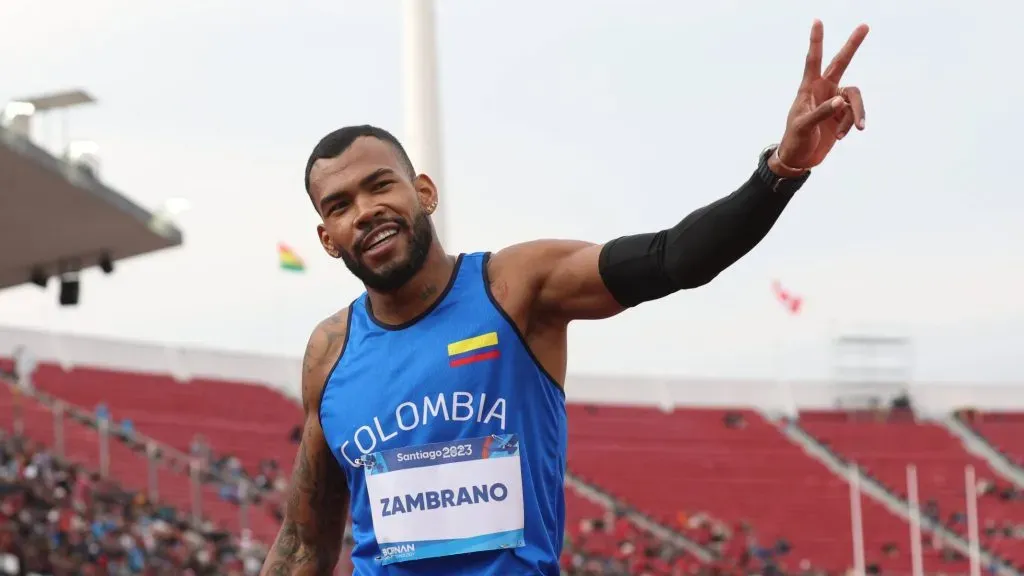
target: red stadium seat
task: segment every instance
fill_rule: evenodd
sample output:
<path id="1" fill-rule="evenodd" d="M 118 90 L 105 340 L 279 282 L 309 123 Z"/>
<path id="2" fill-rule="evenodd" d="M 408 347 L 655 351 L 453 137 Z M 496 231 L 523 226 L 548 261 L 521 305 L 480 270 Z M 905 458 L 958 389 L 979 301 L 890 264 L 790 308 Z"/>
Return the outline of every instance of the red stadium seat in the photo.
<path id="1" fill-rule="evenodd" d="M 145 455 L 133 451 L 124 443 L 112 440 L 109 444 L 109 474 L 127 488 L 145 492 L 149 484 L 149 464 Z M 100 445 L 97 431 L 66 416 L 64 420 L 64 454 L 71 461 L 98 471 L 100 464 Z M 26 437 L 53 448 L 55 441 L 54 417 L 50 410 L 32 398 L 20 397 Z M 177 472 L 161 466 L 158 470 L 158 499 L 184 511 L 192 510 L 192 483 L 186 471 Z M 220 526 L 237 533 L 240 529 L 241 514 L 238 506 L 222 500 L 214 487 L 207 485 L 202 487 L 201 504 L 202 515 Z M 249 520 L 254 536 L 265 541 L 272 541 L 277 531 L 277 523 L 268 514 L 257 508 L 249 513 Z M 14 398 L 9 387 L 0 385 L 0 410 L 5 421 L 13 421 Z"/>
<path id="2" fill-rule="evenodd" d="M 677 513 L 706 512 L 735 524 L 749 522 L 761 546 L 770 546 L 782 538 L 793 546 L 786 562 L 793 567 L 804 558 L 827 570 L 842 571 L 852 565 L 851 524 L 848 485 L 819 463 L 811 459 L 754 411 L 740 411 L 746 424 L 742 429 L 724 426 L 725 410 L 678 410 L 668 414 L 653 408 L 569 406 L 570 430 L 569 468 L 665 524 L 673 524 Z M 862 498 L 867 563 L 876 563 L 886 572 L 911 572 L 907 523 L 870 498 Z M 927 569 L 950 571 L 967 570 L 964 563 L 944 563 L 929 548 L 925 560 Z M 882 553 L 885 544 L 894 543 L 904 551 L 896 558 Z"/>
<path id="3" fill-rule="evenodd" d="M 1024 468 L 1024 413 L 987 413 L 980 416 L 977 421 L 969 424 L 972 428 L 980 434 L 994 447 L 1005 455 L 1018 467 Z"/>
<path id="4" fill-rule="evenodd" d="M 846 459 L 855 462 L 895 493 L 905 498 L 907 494 L 906 474 L 908 463 L 917 467 L 919 499 L 923 507 L 930 499 L 937 504 L 940 517 L 948 526 L 951 514 L 966 512 L 965 467 L 971 465 L 975 470 L 976 478 L 996 484 L 1007 484 L 985 461 L 967 453 L 959 440 L 939 425 L 907 419 L 865 418 L 848 417 L 839 413 L 804 412 L 800 420 L 803 428 Z M 1024 517 L 1024 501 L 1006 501 L 993 494 L 978 497 L 978 514 L 982 527 L 981 543 L 985 548 L 1019 564 L 1024 563 L 1024 541 L 984 534 L 986 525 L 1002 527 L 1008 522 L 1017 522 Z M 967 534 L 967 522 L 958 522 L 951 527 L 963 536 Z"/>
<path id="5" fill-rule="evenodd" d="M 704 544 L 707 534 L 679 524 L 679 515 L 702 513 L 731 524 L 735 535 L 725 552 L 735 560 L 750 537 L 764 548 L 783 538 L 793 547 L 782 563 L 792 569 L 804 559 L 821 568 L 839 572 L 852 566 L 849 488 L 846 482 L 806 454 L 754 411 L 683 410 L 667 413 L 651 408 L 569 405 L 569 470 L 623 502 Z M 38 389 L 90 410 L 105 403 L 115 423 L 128 418 L 139 432 L 185 452 L 196 434 L 201 434 L 216 453 L 236 455 L 251 472 L 263 461 L 274 457 L 287 471 L 297 448 L 287 437 L 303 416 L 298 405 L 275 390 L 251 383 L 198 379 L 182 383 L 164 375 L 81 368 L 66 372 L 54 365 L 41 365 L 35 379 Z M 965 454 L 957 441 L 935 426 L 912 423 L 851 423 L 839 413 L 807 414 L 803 422 L 810 431 L 845 456 L 854 458 L 897 493 L 901 493 L 906 462 L 919 464 L 922 501 L 935 497 L 944 513 L 963 510 L 963 464 L 973 462 L 981 478 L 994 476 L 984 463 Z M 870 497 L 862 497 L 866 557 L 887 573 L 910 573 L 908 524 Z M 580 539 L 580 520 L 605 516 L 604 508 L 567 490 L 567 533 L 589 556 L 616 557 L 622 534 L 597 532 Z M 130 486 L 146 486 L 146 460 L 120 444 L 112 454 L 112 471 Z M 204 493 L 204 512 L 227 527 L 238 528 L 238 506 L 222 501 L 209 486 Z M 81 427 L 68 435 L 67 450 L 82 462 L 95 462 L 97 452 L 95 431 Z M 188 476 L 164 470 L 160 479 L 161 496 L 188 510 Z M 927 571 L 967 572 L 966 561 L 943 561 L 927 535 L 924 547 Z M 255 537 L 270 542 L 276 533 L 277 523 L 261 506 L 249 514 Z M 997 520 L 1024 517 L 1021 505 L 982 501 L 983 517 Z M 48 413 L 33 413 L 32 433 L 45 442 L 52 441 L 52 419 Z M 986 538 L 986 548 L 1019 560 L 1022 552 L 1015 542 Z M 723 422 L 728 411 L 742 415 L 745 427 L 727 427 Z M 628 537 L 643 543 L 654 537 L 632 530 Z M 753 528 L 750 536 L 739 534 L 741 522 Z M 895 555 L 882 551 L 888 543 L 900 548 Z"/>

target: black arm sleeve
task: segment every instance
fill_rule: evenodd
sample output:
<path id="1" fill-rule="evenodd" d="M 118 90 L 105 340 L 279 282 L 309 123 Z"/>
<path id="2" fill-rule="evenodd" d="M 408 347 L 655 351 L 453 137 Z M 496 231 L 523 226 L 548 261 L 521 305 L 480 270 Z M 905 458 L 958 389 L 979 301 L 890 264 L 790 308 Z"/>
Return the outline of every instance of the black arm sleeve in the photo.
<path id="1" fill-rule="evenodd" d="M 659 232 L 621 237 L 605 244 L 599 257 L 599 272 L 608 290 L 623 307 L 631 307 L 643 302 L 658 299 L 680 290 L 698 287 L 706 284 L 756 246 L 773 226 L 792 197 L 792 193 L 773 190 L 755 174 L 733 193 L 693 212 L 673 227 Z"/>

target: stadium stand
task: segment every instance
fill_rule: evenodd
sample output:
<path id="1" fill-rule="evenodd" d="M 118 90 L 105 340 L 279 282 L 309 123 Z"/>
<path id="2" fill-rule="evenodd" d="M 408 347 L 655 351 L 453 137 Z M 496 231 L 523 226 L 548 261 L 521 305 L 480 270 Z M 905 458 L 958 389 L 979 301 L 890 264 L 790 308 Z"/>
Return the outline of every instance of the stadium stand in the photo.
<path id="1" fill-rule="evenodd" d="M 47 278 L 75 273 L 90 267 L 110 267 L 124 259 L 178 246 L 183 240 L 180 230 L 169 224 L 153 226 L 158 220 L 155 215 L 105 184 L 86 166 L 68 162 L 67 158 L 54 156 L 21 134 L 0 125 L 0 173 L 3 177 L 5 210 L 0 211 L 0 239 L 7 248 L 0 251 L 0 289 L 38 281 L 45 282 Z M 74 230 L 75 234 L 59 235 L 40 233 L 38 223 L 42 221 L 48 222 L 57 229 Z M 69 304 L 77 304 L 78 294 L 69 289 L 66 295 Z M 67 206 L 65 211 L 52 211 L 54 205 Z"/>
<path id="2" fill-rule="evenodd" d="M 1024 427 L 1024 413 L 990 413 L 984 414 L 971 411 L 959 411 L 956 416 L 968 425 L 977 433 L 987 439 L 990 444 L 1008 459 L 1015 466 L 1024 468 L 1024 436 L 1021 435 L 1021 431 Z"/>
<path id="3" fill-rule="evenodd" d="M 671 394 L 642 380 L 631 383 L 635 397 L 649 401 L 645 407 L 614 398 L 623 385 L 604 387 L 607 397 L 571 402 L 569 471 L 586 487 L 609 497 L 613 505 L 567 488 L 566 544 L 562 564 L 567 574 L 844 574 L 853 563 L 848 482 L 785 436 L 772 410 L 681 407 L 668 411 L 655 405 Z M 191 523 L 193 511 L 238 542 L 251 533 L 252 550 L 261 550 L 274 537 L 280 517 L 281 492 L 296 448 L 291 435 L 301 415 L 293 392 L 285 385 L 258 380 L 251 366 L 276 375 L 295 366 L 229 354 L 218 360 L 214 351 L 160 350 L 137 344 L 68 337 L 58 345 L 29 333 L 0 329 L 0 345 L 28 341 L 42 352 L 34 377 L 36 398 L 22 398 L 25 434 L 81 465 L 99 470 L 99 413 L 110 419 L 109 476 L 125 488 L 169 505 Z M 844 411 L 807 409 L 801 413 L 800 425 L 846 460 L 856 460 L 867 473 L 867 481 L 879 481 L 897 497 L 905 498 L 904 465 L 913 461 L 921 472 L 921 503 L 936 499 L 943 521 L 963 511 L 963 464 L 973 463 L 981 480 L 993 484 L 992 496 L 981 498 L 983 550 L 1016 560 L 1021 541 L 1019 501 L 1002 502 L 1002 495 L 1011 486 L 984 462 L 966 453 L 958 441 L 937 424 L 884 413 L 868 423 Z M 865 493 L 862 500 L 866 560 L 870 572 L 889 574 L 911 574 L 907 521 L 888 506 Z M 968 574 L 964 546 L 924 530 L 924 566 L 929 574 Z M 66 407 L 62 447 L 55 436 L 53 410 L 58 400 Z M 628 519 L 639 514 L 673 534 L 649 533 Z M 202 483 L 198 508 L 188 463 L 197 461 Z M 990 416 L 982 422 L 1012 427 L 1018 419 Z M 247 478 L 247 506 L 241 506 L 237 484 Z M 14 398 L 4 389 L 0 408 L 8 414 Z M 146 444 L 159 447 L 159 458 L 147 453 Z M 962 522 L 948 527 L 963 535 Z M 156 491 L 151 493 L 153 469 L 157 476 Z M 603 390 L 599 380 L 589 390 Z M 54 361 L 58 350 L 66 361 Z"/>
<path id="4" fill-rule="evenodd" d="M 86 368 L 80 368 L 65 372 L 57 365 L 42 364 L 33 378 L 42 398 L 57 398 L 68 404 L 70 415 L 95 406 L 109 415 L 114 430 L 127 419 L 142 437 L 152 438 L 204 459 L 210 469 L 217 458 L 205 448 L 237 457 L 252 478 L 265 472 L 268 457 L 291 461 L 296 447 L 286 436 L 302 416 L 295 404 L 266 387 L 210 380 L 181 383 L 164 376 Z M 566 567 L 602 566 L 601 575 L 620 569 L 625 573 L 641 573 L 648 563 L 665 573 L 673 566 L 691 566 L 680 551 L 657 541 L 623 522 L 608 519 L 609 531 L 601 529 L 608 511 L 567 489 L 569 537 L 574 548 L 566 553 Z M 147 488 L 148 461 L 120 442 L 111 442 L 111 475 L 120 478 L 124 485 L 144 493 Z M 97 429 L 69 419 L 65 425 L 65 434 L 72 440 L 63 447 L 70 461 L 95 464 L 99 451 Z M 224 493 L 205 484 L 202 500 L 202 512 L 219 526 L 239 533 L 239 513 L 232 500 L 224 502 Z M 51 447 L 55 442 L 53 416 L 47 407 L 26 397 L 23 408 L 27 436 Z M 164 500 L 182 510 L 191 510 L 190 479 L 182 473 L 160 468 L 159 486 Z M 247 518 L 254 537 L 269 543 L 276 534 L 280 513 L 275 500 L 268 507 L 255 509 Z M 238 406 L 251 406 L 256 409 L 237 410 Z M 202 434 L 202 446 L 194 441 Z M 582 527 L 596 524 L 597 530 Z M 275 489 L 267 482 L 268 493 Z"/>
<path id="5" fill-rule="evenodd" d="M 143 492 L 128 490 L 121 485 L 71 462 L 89 459 L 92 431 L 70 427 L 67 446 L 69 458 L 57 458 L 40 443 L 4 432 L 0 437 L 0 519 L 3 523 L 0 541 L 0 569 L 6 574 L 107 574 L 142 573 L 144 569 L 153 574 L 222 574 L 239 575 L 257 570 L 263 554 L 246 534 L 238 539 L 208 523 L 191 524 L 177 509 L 148 500 Z M 34 426 L 38 407 L 26 405 L 26 436 L 45 436 L 47 432 Z M 0 407 L 6 421 L 10 422 L 16 399 L 5 385 Z M 111 477 L 132 478 L 115 467 Z M 120 455 L 112 462 L 127 459 Z"/>
<path id="6" fill-rule="evenodd" d="M 207 379 L 191 380 L 183 383 L 165 375 L 121 372 L 94 368 L 77 368 L 67 373 L 58 366 L 41 365 L 34 379 L 38 388 L 71 404 L 92 409 L 104 404 L 116 421 L 129 420 L 136 430 L 184 452 L 189 451 L 196 436 L 200 436 L 219 453 L 229 453 L 240 459 L 248 471 L 254 472 L 263 460 L 274 459 L 280 462 L 292 462 L 297 447 L 288 439 L 291 429 L 302 421 L 301 410 L 293 401 L 266 387 Z"/>
<path id="7" fill-rule="evenodd" d="M 160 499 L 185 512 L 193 509 L 193 489 L 187 465 L 157 468 L 155 484 L 158 488 L 156 492 L 150 492 L 151 481 L 149 461 L 143 450 L 136 450 L 123 442 L 108 442 L 109 452 L 107 457 L 109 464 L 107 475 L 118 480 L 124 487 L 144 494 L 151 493 L 159 494 Z M 102 468 L 99 434 L 96 427 L 87 425 L 83 419 L 70 417 L 63 420 L 63 442 L 59 450 L 67 460 L 98 470 Z M 53 413 L 49 407 L 29 396 L 23 395 L 19 400 L 24 426 L 24 435 L 44 446 L 55 448 L 58 443 L 56 438 Z M 205 515 L 224 527 L 236 531 L 240 530 L 239 515 L 236 507 L 222 502 L 217 491 L 212 486 L 204 485 L 200 497 Z M 2 405 L 9 418 L 16 399 L 9 388 L 3 387 L 0 394 L 4 396 Z"/>
<path id="8" fill-rule="evenodd" d="M 779 541 L 787 541 L 791 552 L 782 567 L 796 568 L 791 559 L 804 560 L 830 571 L 841 571 L 849 566 L 851 535 L 849 490 L 844 482 L 789 442 L 754 411 L 682 410 L 666 413 L 654 409 L 570 405 L 570 469 L 607 488 L 621 498 L 642 508 L 662 523 L 672 525 L 678 512 L 689 514 L 706 511 L 737 524 L 746 523 L 745 532 L 753 545 L 770 551 Z M 864 500 L 864 521 L 868 561 L 887 572 L 911 570 L 905 552 L 901 558 L 885 555 L 886 545 L 907 540 L 905 524 L 876 502 Z M 928 568 L 954 570 L 965 567 L 960 563 L 943 563 L 934 551 L 925 556 Z"/>
<path id="9" fill-rule="evenodd" d="M 878 418 L 870 414 L 812 411 L 807 411 L 800 414 L 800 422 L 805 429 L 847 460 L 858 464 L 900 498 L 906 498 L 906 470 L 908 464 L 914 464 L 918 471 L 920 500 L 925 507 L 925 513 L 963 535 L 967 536 L 965 477 L 965 467 L 969 465 L 975 469 L 979 486 L 978 513 L 987 525 L 1002 527 L 1024 520 L 1024 498 L 999 498 L 997 493 L 1008 484 L 987 462 L 966 452 L 960 441 L 936 424 L 915 421 L 912 414 L 894 417 Z M 1018 565 L 1024 565 L 1024 540 L 1008 539 L 997 533 L 983 530 L 980 536 L 983 546 Z"/>

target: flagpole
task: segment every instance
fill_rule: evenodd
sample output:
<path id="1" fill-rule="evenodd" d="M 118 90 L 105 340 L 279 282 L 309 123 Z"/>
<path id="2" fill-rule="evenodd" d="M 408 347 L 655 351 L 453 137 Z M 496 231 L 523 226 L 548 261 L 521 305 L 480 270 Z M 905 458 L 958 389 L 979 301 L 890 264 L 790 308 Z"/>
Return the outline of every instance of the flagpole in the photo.
<path id="1" fill-rule="evenodd" d="M 282 308 L 281 303 L 287 303 L 292 302 L 286 296 L 292 292 L 289 288 L 289 279 L 284 277 L 295 274 L 304 274 L 306 270 L 306 263 L 294 250 L 291 246 L 279 240 L 276 247 L 277 260 L 276 265 L 276 277 L 274 281 L 274 292 L 277 300 L 269 307 L 279 315 L 277 322 L 279 327 L 284 324 L 284 315 L 290 312 Z M 297 386 L 292 385 L 293 379 L 289 378 L 281 383 L 286 390 L 301 390 L 301 383 Z"/>
<path id="2" fill-rule="evenodd" d="M 965 484 L 966 506 L 968 525 L 970 572 L 971 576 L 980 576 L 980 558 L 979 533 L 975 471 L 972 465 L 965 466 Z"/>
<path id="3" fill-rule="evenodd" d="M 863 525 L 860 483 L 860 472 L 858 466 L 852 462 L 848 467 L 848 479 L 850 491 L 851 524 L 854 568 L 856 576 L 866 576 L 866 566 L 863 533 Z"/>
<path id="4" fill-rule="evenodd" d="M 800 300 L 787 293 L 777 279 L 772 285 L 776 297 L 784 307 L 784 312 L 779 321 L 779 328 L 774 336 L 774 341 L 772 346 L 778 391 L 783 412 L 789 417 L 795 417 L 798 413 L 794 393 L 786 371 L 788 366 L 786 344 L 791 340 L 790 333 L 793 321 L 790 317 L 798 315 L 800 308 Z"/>
<path id="5" fill-rule="evenodd" d="M 915 464 L 908 464 L 906 468 L 908 501 L 910 506 L 910 517 L 909 522 L 910 528 L 912 571 L 913 576 L 923 576 L 923 564 L 920 522 L 920 512 L 917 471 Z"/>
<path id="6" fill-rule="evenodd" d="M 779 328 L 773 336 L 772 350 L 775 376 L 782 412 L 788 417 L 793 417 L 789 391 L 786 382 L 784 352 L 785 316 L 781 315 L 778 321 Z"/>

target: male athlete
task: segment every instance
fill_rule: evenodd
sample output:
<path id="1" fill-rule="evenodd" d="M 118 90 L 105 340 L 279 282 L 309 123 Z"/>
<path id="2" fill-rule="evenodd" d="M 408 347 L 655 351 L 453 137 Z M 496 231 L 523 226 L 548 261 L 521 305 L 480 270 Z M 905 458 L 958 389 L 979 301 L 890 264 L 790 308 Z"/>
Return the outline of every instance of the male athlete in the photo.
<path id="1" fill-rule="evenodd" d="M 560 240 L 539 240 L 488 253 L 449 255 L 439 243 L 430 219 L 438 204 L 438 192 L 428 175 L 417 174 L 399 142 L 386 131 L 368 126 L 343 128 L 328 135 L 315 147 L 306 169 L 306 188 L 323 222 L 317 228 L 324 250 L 362 280 L 367 291 L 347 307 L 323 321 L 311 334 L 303 362 L 303 400 L 306 418 L 283 525 L 265 563 L 263 574 L 329 575 L 339 557 L 346 517 L 351 517 L 354 542 L 352 557 L 356 575 L 473 575 L 496 576 L 558 575 L 564 524 L 563 488 L 567 438 L 563 386 L 566 368 L 567 326 L 571 320 L 606 318 L 641 303 L 705 284 L 753 248 L 767 233 L 797 190 L 851 128 L 864 129 L 865 113 L 859 89 L 838 84 L 869 29 L 860 25 L 825 71 L 821 72 L 823 27 L 814 22 L 804 74 L 781 141 L 761 154 L 757 170 L 738 190 L 660 232 L 623 237 L 602 245 Z"/>

